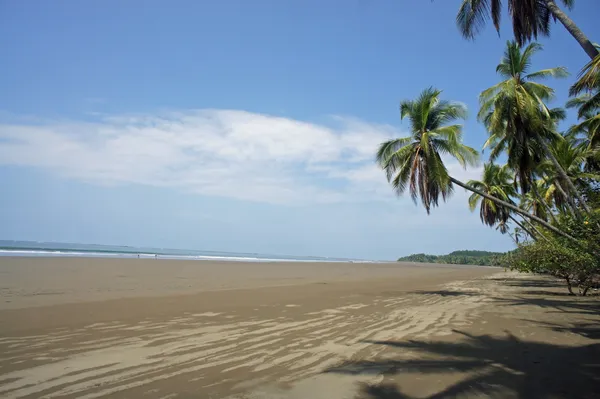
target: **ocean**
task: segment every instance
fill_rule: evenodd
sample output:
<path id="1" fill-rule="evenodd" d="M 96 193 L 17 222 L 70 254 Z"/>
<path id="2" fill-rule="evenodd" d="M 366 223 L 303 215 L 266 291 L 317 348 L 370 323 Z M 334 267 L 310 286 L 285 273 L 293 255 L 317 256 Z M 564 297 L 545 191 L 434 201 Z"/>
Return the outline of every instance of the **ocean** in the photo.
<path id="1" fill-rule="evenodd" d="M 254 262 L 277 261 L 310 262 L 358 262 L 371 263 L 371 261 L 352 259 L 306 256 L 275 255 L 271 254 L 245 253 L 175 249 L 143 247 L 120 246 L 89 244 L 46 242 L 22 241 L 0 240 L 0 256 L 23 256 L 46 257 L 50 256 L 63 257 L 93 257 L 116 258 L 147 258 L 228 261 Z"/>

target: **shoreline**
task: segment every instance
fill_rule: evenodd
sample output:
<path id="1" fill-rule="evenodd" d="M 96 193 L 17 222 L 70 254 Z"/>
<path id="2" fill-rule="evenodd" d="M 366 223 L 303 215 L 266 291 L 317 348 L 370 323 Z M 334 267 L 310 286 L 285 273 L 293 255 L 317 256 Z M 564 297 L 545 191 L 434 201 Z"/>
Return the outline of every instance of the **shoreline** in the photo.
<path id="1" fill-rule="evenodd" d="M 352 262 L 385 263 L 385 260 L 377 261 L 365 259 L 340 258 L 334 257 L 288 255 L 267 253 L 245 252 L 238 252 L 168 248 L 142 247 L 115 245 L 48 242 L 41 242 L 10 240 L 0 240 L 0 256 L 18 257 L 22 256 L 37 257 L 92 257 L 125 259 L 126 258 L 138 258 L 149 259 L 158 257 L 168 259 L 210 260 L 215 261 L 221 260 L 251 262 L 280 261 L 303 262 Z"/>
<path id="2" fill-rule="evenodd" d="M 174 260 L 207 261 L 246 262 L 250 263 L 261 262 L 309 263 L 317 262 L 318 263 L 392 263 L 396 261 L 359 260 L 323 259 L 276 258 L 223 256 L 195 255 L 176 255 L 156 253 L 145 253 L 101 252 L 53 251 L 45 251 L 27 250 L 21 251 L 0 249 L 0 257 L 15 258 L 25 257 L 36 258 L 91 258 L 114 259 L 141 259 L 148 260 L 157 259 Z"/>

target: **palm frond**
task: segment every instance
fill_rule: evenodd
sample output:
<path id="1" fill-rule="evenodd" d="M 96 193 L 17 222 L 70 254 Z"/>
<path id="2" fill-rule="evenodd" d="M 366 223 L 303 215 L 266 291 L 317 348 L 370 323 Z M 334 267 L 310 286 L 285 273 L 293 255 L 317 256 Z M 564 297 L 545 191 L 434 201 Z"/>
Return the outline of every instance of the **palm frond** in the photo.
<path id="1" fill-rule="evenodd" d="M 529 44 L 522 50 L 518 43 L 514 42 L 512 45 L 512 51 L 519 54 L 519 57 L 521 61 L 520 69 L 522 73 L 526 73 L 528 69 L 531 64 L 531 58 L 539 51 L 543 50 L 543 46 L 541 44 L 534 42 Z"/>
<path id="2" fill-rule="evenodd" d="M 525 77 L 529 80 L 541 79 L 554 78 L 564 78 L 569 76 L 568 70 L 564 67 L 557 67 L 553 68 L 541 70 L 527 75 Z"/>
<path id="3" fill-rule="evenodd" d="M 469 198 L 468 201 L 470 211 L 473 212 L 477 207 L 482 197 L 478 194 L 473 193 Z"/>
<path id="4" fill-rule="evenodd" d="M 493 9 L 492 17 L 497 30 L 499 30 L 500 19 L 499 0 L 492 0 L 490 6 L 490 0 L 463 0 L 459 9 L 456 19 L 457 26 L 464 37 L 468 39 L 472 39 L 484 28 L 490 12 Z"/>
<path id="5" fill-rule="evenodd" d="M 600 55 L 598 55 L 584 66 L 584 68 L 579 72 L 578 79 L 574 85 L 570 89 L 569 93 L 571 96 L 575 96 L 585 91 L 591 91 L 600 88 Z"/>

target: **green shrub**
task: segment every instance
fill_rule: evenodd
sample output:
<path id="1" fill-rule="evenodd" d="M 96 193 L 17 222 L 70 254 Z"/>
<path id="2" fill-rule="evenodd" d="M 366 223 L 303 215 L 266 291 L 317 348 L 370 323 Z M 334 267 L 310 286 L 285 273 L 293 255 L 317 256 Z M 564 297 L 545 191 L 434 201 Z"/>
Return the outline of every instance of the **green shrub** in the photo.
<path id="1" fill-rule="evenodd" d="M 572 219 L 564 219 L 558 222 L 561 229 L 578 239 L 578 244 L 561 237 L 548 235 L 546 240 L 542 239 L 521 245 L 518 250 L 506 256 L 505 261 L 509 268 L 523 272 L 549 274 L 564 279 L 567 283 L 569 292 L 573 294 L 572 286 L 578 286 L 580 295 L 586 295 L 590 287 L 597 286 L 600 282 L 600 219 L 598 215 L 586 217 L 584 221 Z"/>

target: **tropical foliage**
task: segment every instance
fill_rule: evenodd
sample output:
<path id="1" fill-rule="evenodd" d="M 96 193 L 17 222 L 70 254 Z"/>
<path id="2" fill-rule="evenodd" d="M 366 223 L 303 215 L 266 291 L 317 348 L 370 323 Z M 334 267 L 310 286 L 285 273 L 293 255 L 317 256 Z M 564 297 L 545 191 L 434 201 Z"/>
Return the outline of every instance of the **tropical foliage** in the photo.
<path id="1" fill-rule="evenodd" d="M 586 144 L 590 148 L 594 148 L 600 145 L 600 55 L 598 55 L 584 67 L 579 76 L 579 80 L 570 88 L 570 95 L 574 97 L 567 104 L 567 108 L 578 108 L 578 117 L 580 122 L 572 127 L 569 132 L 576 135 L 580 133 L 584 137 L 582 143 Z"/>
<path id="2" fill-rule="evenodd" d="M 413 200 L 420 199 L 428 214 L 432 207 L 438 206 L 440 195 L 444 201 L 449 197 L 453 189 L 451 180 L 441 155 L 447 155 L 456 159 L 462 166 L 475 165 L 478 161 L 477 151 L 461 143 L 462 125 L 453 123 L 457 120 L 466 118 L 466 106 L 439 99 L 441 91 L 429 87 L 415 100 L 405 100 L 400 105 L 400 119 L 408 118 L 410 122 L 411 133 L 409 137 L 393 139 L 381 144 L 377 153 L 377 161 L 386 172 L 388 178 L 399 196 L 408 190 Z"/>
<path id="3" fill-rule="evenodd" d="M 477 117 L 486 127 L 490 135 L 483 148 L 491 147 L 490 161 L 496 160 L 500 154 L 506 153 L 509 167 L 516 171 L 519 177 L 519 183 L 523 192 L 529 191 L 536 165 L 540 163 L 546 154 L 547 141 L 555 134 L 553 130 L 555 120 L 560 111 L 549 109 L 546 103 L 554 98 L 554 92 L 551 88 L 535 81 L 552 77 L 565 77 L 567 74 L 565 69 L 561 67 L 546 69 L 530 73 L 530 67 L 533 55 L 541 50 L 541 46 L 535 43 L 530 44 L 522 51 L 515 42 L 508 42 L 504 56 L 496 70 L 503 80 L 480 94 L 480 109 Z"/>
<path id="4" fill-rule="evenodd" d="M 555 0 L 507 0 L 507 6 L 512 22 L 514 36 L 518 44 L 522 45 L 541 36 L 548 36 L 550 32 L 550 23 L 552 19 L 559 21 L 577 41 L 591 59 L 598 55 L 598 51 L 579 28 L 557 4 Z M 463 0 L 456 18 L 457 26 L 465 38 L 473 39 L 484 27 L 487 20 L 491 19 L 497 31 L 500 32 L 500 24 L 503 11 L 501 0 Z M 575 0 L 561 0 L 560 2 L 568 9 L 572 8 Z"/>
<path id="5" fill-rule="evenodd" d="M 543 49 L 538 43 L 523 44 L 529 39 L 547 31 L 552 1 L 531 2 L 536 10 L 525 10 L 525 1 L 509 1 L 517 40 L 507 42 L 503 58 L 496 69 L 501 82 L 481 92 L 478 118 L 489 134 L 483 148 L 489 150 L 489 161 L 484 164 L 481 178 L 462 182 L 451 175 L 444 162 L 453 158 L 466 168 L 478 164 L 478 152 L 462 143 L 463 128 L 459 121 L 466 118 L 466 108 L 459 103 L 442 99 L 442 91 L 432 88 L 425 89 L 416 99 L 401 101 L 400 117 L 409 121 L 410 135 L 381 143 L 375 158 L 398 195 L 408 192 L 414 201 L 420 200 L 428 213 L 451 195 L 457 186 L 471 192 L 467 205 L 473 212 L 478 211 L 482 223 L 512 237 L 518 249 L 505 256 L 496 253 L 470 254 L 459 251 L 443 256 L 416 254 L 398 260 L 405 261 L 491 265 L 503 265 L 522 272 L 547 273 L 564 279 L 571 293 L 584 295 L 600 282 L 600 55 L 585 65 L 570 91 L 571 98 L 565 107 L 577 110 L 577 122 L 562 132 L 560 122 L 566 120 L 566 109 L 549 107 L 556 94 L 546 80 L 568 77 L 566 68 L 556 67 L 531 72 L 534 55 Z M 465 0 L 458 17 L 467 36 L 475 33 L 490 12 L 495 24 L 500 2 Z"/>
<path id="6" fill-rule="evenodd" d="M 582 222 L 578 220 L 566 219 L 560 223 L 562 227 L 569 230 L 570 234 L 578 238 L 578 244 L 555 236 L 550 236 L 547 240 L 521 246 L 518 250 L 507 255 L 502 262 L 512 269 L 524 272 L 549 274 L 565 280 L 570 294 L 575 294 L 573 287 L 577 287 L 579 295 L 586 295 L 591 287 L 597 287 L 600 283 L 600 242 L 598 238 L 600 234 L 600 217 L 595 215 Z"/>
<path id="7" fill-rule="evenodd" d="M 469 180 L 467 184 L 494 197 L 508 202 L 512 202 L 512 198 L 516 195 L 516 190 L 512 181 L 514 175 L 508 166 L 499 166 L 493 163 L 489 163 L 484 165 L 482 180 Z M 510 210 L 498 204 L 491 199 L 487 199 L 474 192 L 469 198 L 469 206 L 472 212 L 480 205 L 480 218 L 483 223 L 489 226 L 493 226 L 497 224 L 506 224 L 510 217 Z"/>
<path id="8" fill-rule="evenodd" d="M 404 257 L 398 259 L 399 262 L 413 262 L 428 263 L 451 264 L 476 265 L 485 266 L 499 266 L 503 264 L 505 253 L 482 251 L 462 250 L 464 251 L 455 251 L 446 255 L 415 254 Z"/>

